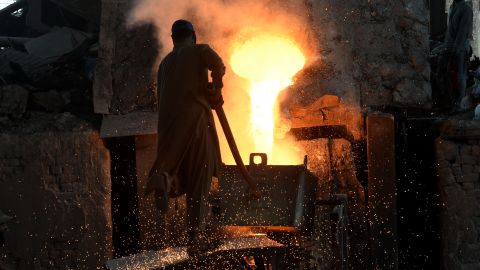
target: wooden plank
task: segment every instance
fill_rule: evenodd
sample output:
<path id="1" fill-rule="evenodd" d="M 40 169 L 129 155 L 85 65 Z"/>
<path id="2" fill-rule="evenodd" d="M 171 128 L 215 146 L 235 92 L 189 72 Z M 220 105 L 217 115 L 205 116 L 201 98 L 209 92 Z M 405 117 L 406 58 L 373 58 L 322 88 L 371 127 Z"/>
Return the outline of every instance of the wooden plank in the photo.
<path id="1" fill-rule="evenodd" d="M 118 13 L 118 3 L 114 0 L 102 0 L 101 9 L 109 12 L 102 12 L 100 23 L 99 46 L 98 58 L 96 66 L 95 75 L 93 86 L 93 90 L 94 112 L 101 114 L 110 114 L 110 104 L 113 96 L 112 81 L 112 74 L 111 70 L 115 47 L 115 30 Z"/>

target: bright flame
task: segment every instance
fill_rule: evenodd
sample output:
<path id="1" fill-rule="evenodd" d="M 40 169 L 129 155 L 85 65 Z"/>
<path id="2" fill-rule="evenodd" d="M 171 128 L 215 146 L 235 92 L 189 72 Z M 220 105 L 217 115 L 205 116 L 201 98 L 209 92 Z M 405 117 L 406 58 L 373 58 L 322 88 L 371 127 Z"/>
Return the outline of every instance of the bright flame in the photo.
<path id="1" fill-rule="evenodd" d="M 237 44 L 234 49 L 230 61 L 231 66 L 234 72 L 239 76 L 248 80 L 250 84 L 249 94 L 251 105 L 251 113 L 250 118 L 252 133 L 255 149 L 249 149 L 250 151 L 267 153 L 270 158 L 276 163 L 286 163 L 291 162 L 292 158 L 284 155 L 285 150 L 279 149 L 277 152 L 282 152 L 282 157 L 274 156 L 272 154 L 277 145 L 274 146 L 275 128 L 275 124 L 277 115 L 276 100 L 280 92 L 287 87 L 292 84 L 292 78 L 304 65 L 306 60 L 299 46 L 290 39 L 270 34 L 262 34 L 250 38 L 244 42 Z"/>

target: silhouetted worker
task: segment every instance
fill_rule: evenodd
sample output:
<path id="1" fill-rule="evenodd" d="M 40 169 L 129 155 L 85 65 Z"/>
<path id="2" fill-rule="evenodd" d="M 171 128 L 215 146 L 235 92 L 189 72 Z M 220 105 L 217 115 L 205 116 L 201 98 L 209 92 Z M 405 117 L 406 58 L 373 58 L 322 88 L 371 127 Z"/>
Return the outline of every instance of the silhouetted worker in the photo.
<path id="1" fill-rule="evenodd" d="M 473 12 L 471 6 L 463 0 L 454 0 L 451 5 L 449 14 L 447 31 L 445 37 L 444 45 L 447 57 L 449 58 L 448 64 L 452 68 L 450 74 L 452 81 L 452 90 L 458 94 L 455 104 L 456 110 L 461 110 L 461 100 L 465 95 L 465 91 L 467 79 L 467 66 L 470 48 L 469 39 L 472 33 L 473 17 Z"/>
<path id="2" fill-rule="evenodd" d="M 190 241 L 189 252 L 192 255 L 207 249 L 210 242 L 205 232 L 206 226 L 206 216 L 209 210 L 207 200 L 212 177 L 217 175 L 221 160 L 218 139 L 211 109 L 223 104 L 221 93 L 223 85 L 222 81 L 225 71 L 225 67 L 222 60 L 215 51 L 205 44 L 196 45 L 196 35 L 192 24 L 184 20 L 177 20 L 172 26 L 172 36 L 174 48 L 161 62 L 158 73 L 158 98 L 159 112 L 157 157 L 153 167 L 145 190 L 147 194 L 154 192 L 158 208 L 164 212 L 167 208 L 168 197 L 174 197 L 186 193 L 187 201 L 187 221 Z M 210 69 L 215 92 L 207 90 L 209 82 L 208 73 Z"/>

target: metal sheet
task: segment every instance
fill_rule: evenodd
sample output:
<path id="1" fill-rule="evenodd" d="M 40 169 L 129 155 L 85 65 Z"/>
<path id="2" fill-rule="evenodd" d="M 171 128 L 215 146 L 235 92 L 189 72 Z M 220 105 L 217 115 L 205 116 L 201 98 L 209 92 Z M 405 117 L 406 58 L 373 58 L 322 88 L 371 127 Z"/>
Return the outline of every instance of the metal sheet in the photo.
<path id="1" fill-rule="evenodd" d="M 191 263 L 191 259 L 187 253 L 187 247 L 170 248 L 158 251 L 148 251 L 138 254 L 108 261 L 105 265 L 108 270 L 145 270 L 162 269 L 174 267 L 180 267 L 175 269 L 185 269 L 180 266 L 185 266 Z M 221 258 L 225 256 L 257 255 L 262 252 L 269 252 L 273 249 L 282 248 L 283 245 L 266 237 L 265 235 L 256 235 L 254 236 L 245 236 L 232 238 L 227 240 L 218 248 L 201 256 L 196 260 L 203 261 L 215 258 Z"/>
<path id="2" fill-rule="evenodd" d="M 56 61 L 61 57 L 73 51 L 80 46 L 87 40 L 92 37 L 91 35 L 80 31 L 65 27 L 55 28 L 50 32 L 46 34 L 36 38 L 27 41 L 24 45 L 27 51 L 31 55 L 33 55 L 45 60 Z"/>

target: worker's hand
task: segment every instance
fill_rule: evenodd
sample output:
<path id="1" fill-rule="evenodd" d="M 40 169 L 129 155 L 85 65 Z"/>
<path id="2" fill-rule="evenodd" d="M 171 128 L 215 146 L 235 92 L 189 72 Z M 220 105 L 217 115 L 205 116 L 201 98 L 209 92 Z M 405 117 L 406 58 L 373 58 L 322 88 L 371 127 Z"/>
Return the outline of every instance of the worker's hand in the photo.
<path id="1" fill-rule="evenodd" d="M 221 95 L 218 97 L 209 97 L 209 102 L 212 109 L 215 109 L 221 107 L 224 103 L 223 96 Z"/>
<path id="2" fill-rule="evenodd" d="M 153 169 L 147 180 L 147 183 L 144 192 L 147 197 L 152 193 L 154 193 L 155 204 L 158 210 L 163 211 L 161 212 L 166 212 L 168 205 L 169 194 L 171 187 L 171 179 L 166 172 L 159 173 L 154 170 Z"/>
<path id="3" fill-rule="evenodd" d="M 214 86 L 217 91 L 221 92 L 221 89 L 223 89 L 223 82 L 220 78 L 220 80 L 214 80 L 213 83 Z"/>
<path id="4" fill-rule="evenodd" d="M 220 80 L 220 82 L 210 83 L 208 85 L 207 94 L 207 98 L 210 105 L 212 109 L 215 109 L 222 106 L 224 103 L 223 97 L 221 93 L 222 86 L 223 88 L 223 84 Z"/>
<path id="5" fill-rule="evenodd" d="M 144 194 L 147 196 L 156 191 L 161 193 L 168 192 L 171 184 L 169 183 L 168 174 L 164 172 L 160 173 L 155 172 L 157 171 L 152 170 L 149 175 L 144 191 Z"/>

